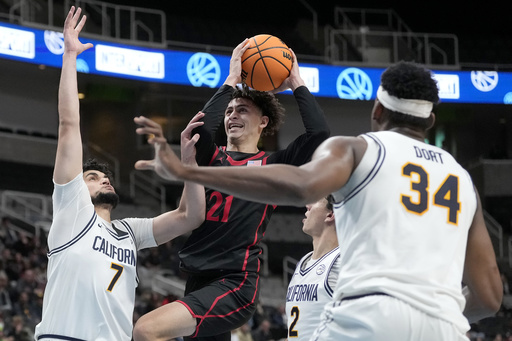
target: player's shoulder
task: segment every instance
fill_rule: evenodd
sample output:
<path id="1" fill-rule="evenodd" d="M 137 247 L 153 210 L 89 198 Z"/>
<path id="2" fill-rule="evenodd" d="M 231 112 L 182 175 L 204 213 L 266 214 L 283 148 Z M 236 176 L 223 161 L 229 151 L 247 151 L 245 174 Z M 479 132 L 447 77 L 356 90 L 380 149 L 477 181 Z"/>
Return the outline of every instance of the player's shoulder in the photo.
<path id="1" fill-rule="evenodd" d="M 118 228 L 123 230 L 125 231 L 132 230 L 137 228 L 141 225 L 146 223 L 152 221 L 153 218 L 147 218 L 129 217 L 125 217 L 127 218 L 122 218 L 112 221 L 112 224 L 115 224 Z"/>
<path id="2" fill-rule="evenodd" d="M 324 141 L 318 148 L 315 152 L 315 157 L 318 157 L 322 155 L 341 156 L 346 155 L 346 153 L 350 153 L 354 155 L 362 156 L 364 153 L 369 143 L 361 136 L 333 136 Z"/>
<path id="3" fill-rule="evenodd" d="M 365 139 L 360 136 L 344 136 L 338 135 L 340 136 L 332 136 L 327 139 L 321 144 L 319 148 L 328 149 L 338 149 L 342 148 L 344 149 L 347 147 L 361 145 L 366 145 L 367 143 Z"/>

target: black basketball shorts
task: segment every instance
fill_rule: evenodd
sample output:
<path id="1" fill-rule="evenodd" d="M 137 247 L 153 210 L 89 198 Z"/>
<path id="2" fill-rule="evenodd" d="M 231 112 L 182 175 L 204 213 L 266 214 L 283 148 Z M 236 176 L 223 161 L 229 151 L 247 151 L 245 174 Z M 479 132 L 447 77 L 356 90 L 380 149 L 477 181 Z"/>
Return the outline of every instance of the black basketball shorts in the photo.
<path id="1" fill-rule="evenodd" d="M 205 337 L 223 334 L 239 327 L 246 323 L 251 317 L 255 311 L 259 293 L 258 288 L 259 274 L 252 272 L 229 273 L 221 276 L 190 276 L 187 281 L 184 298 L 176 301 L 185 306 L 197 320 L 196 332 L 189 336 L 193 338 L 199 337 Z"/>

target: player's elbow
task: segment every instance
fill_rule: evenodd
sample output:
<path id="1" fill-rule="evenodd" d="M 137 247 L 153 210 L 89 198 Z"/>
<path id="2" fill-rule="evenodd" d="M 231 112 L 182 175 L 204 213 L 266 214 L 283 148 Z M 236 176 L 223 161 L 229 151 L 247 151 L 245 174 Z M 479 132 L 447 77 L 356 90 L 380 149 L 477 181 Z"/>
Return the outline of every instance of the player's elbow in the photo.
<path id="1" fill-rule="evenodd" d="M 500 283 L 495 286 L 495 288 L 490 296 L 485 300 L 484 305 L 485 308 L 490 316 L 492 316 L 496 314 L 500 309 L 502 304 L 503 298 L 503 289 L 501 281 Z"/>
<path id="2" fill-rule="evenodd" d="M 175 221 L 179 227 L 179 234 L 175 236 L 184 234 L 192 231 L 199 227 L 204 221 L 206 215 L 203 211 L 200 210 L 196 211 L 192 211 L 182 212 L 176 216 Z"/>
<path id="3" fill-rule="evenodd" d="M 482 299 L 481 298 L 480 304 L 481 313 L 489 317 L 493 316 L 498 312 L 501 307 L 502 300 L 503 296 L 502 292 L 493 292 L 493 293 Z"/>
<path id="4" fill-rule="evenodd" d="M 67 131 L 79 127 L 79 119 L 78 117 L 74 117 L 71 115 L 61 115 L 59 119 L 59 127 L 61 131 Z"/>
<path id="5" fill-rule="evenodd" d="M 491 289 L 487 295 L 485 295 L 485 300 L 483 300 L 483 305 L 488 312 L 492 315 L 496 314 L 499 310 L 501 306 L 503 298 L 503 284 L 501 280 L 501 276 L 498 268 L 493 266 L 492 274 L 490 277 L 490 285 Z"/>
<path id="6" fill-rule="evenodd" d="M 497 292 L 493 295 L 491 295 L 480 301 L 480 314 L 479 314 L 482 318 L 491 317 L 495 316 L 498 311 L 500 310 L 502 301 L 503 295 L 502 293 L 497 293 Z"/>
<path id="7" fill-rule="evenodd" d="M 467 287 L 464 288 L 463 292 L 466 299 L 466 303 L 465 314 L 471 323 L 475 322 L 481 319 L 494 316 L 499 311 L 501 307 L 503 296 L 503 288 L 499 272 L 496 268 L 495 271 L 489 272 L 486 277 L 482 272 L 481 276 L 483 276 L 479 285 L 473 286 L 471 290 Z"/>
<path id="8" fill-rule="evenodd" d="M 195 212 L 194 214 L 187 217 L 189 228 L 188 230 L 191 231 L 195 229 L 201 225 L 204 222 L 206 214 L 205 211 L 198 211 L 200 212 Z"/>
<path id="9" fill-rule="evenodd" d="M 138 320 L 135 325 L 133 329 L 133 340 L 136 341 L 146 341 L 153 340 L 152 328 L 149 323 L 145 322 L 144 316 Z"/>

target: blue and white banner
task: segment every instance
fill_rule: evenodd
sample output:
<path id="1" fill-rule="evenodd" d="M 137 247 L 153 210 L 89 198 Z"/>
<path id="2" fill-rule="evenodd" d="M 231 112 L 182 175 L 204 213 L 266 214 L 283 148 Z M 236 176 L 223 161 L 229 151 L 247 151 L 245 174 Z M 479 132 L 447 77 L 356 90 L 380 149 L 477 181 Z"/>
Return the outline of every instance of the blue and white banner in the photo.
<path id="1" fill-rule="evenodd" d="M 198 87 L 219 87 L 228 75 L 230 56 L 169 50 L 145 48 L 81 38 L 82 43 L 90 42 L 95 46 L 79 55 L 77 67 L 80 72 L 152 82 L 159 82 Z M 463 103 L 512 104 L 512 72 L 501 72 L 481 70 L 463 71 L 432 70 L 438 82 L 442 102 Z M 300 72 L 311 92 L 320 97 L 332 97 L 353 100 L 374 100 L 383 68 L 362 68 L 300 63 Z M 63 36 L 61 32 L 39 30 L 0 22 L 0 58 L 8 59 L 60 68 L 62 64 Z"/>

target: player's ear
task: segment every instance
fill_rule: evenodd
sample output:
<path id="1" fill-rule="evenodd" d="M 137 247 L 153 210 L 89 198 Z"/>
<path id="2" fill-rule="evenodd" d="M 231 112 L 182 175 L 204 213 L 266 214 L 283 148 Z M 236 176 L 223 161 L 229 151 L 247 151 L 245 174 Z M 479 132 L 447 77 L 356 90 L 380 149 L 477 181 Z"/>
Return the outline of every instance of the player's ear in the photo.
<path id="1" fill-rule="evenodd" d="M 328 223 L 334 223 L 335 221 L 334 211 L 333 213 L 332 211 L 330 212 L 326 215 L 325 222 Z"/>
<path id="2" fill-rule="evenodd" d="M 268 124 L 269 122 L 269 117 L 267 116 L 263 116 L 261 117 L 260 126 L 261 128 L 265 128 Z"/>
<path id="3" fill-rule="evenodd" d="M 429 130 L 434 126 L 435 122 L 435 115 L 432 111 L 431 114 L 428 119 L 430 120 L 429 125 L 427 129 L 428 130 Z"/>
<path id="4" fill-rule="evenodd" d="M 380 121 L 381 118 L 384 110 L 384 106 L 382 105 L 378 99 L 376 99 L 372 110 L 372 120 Z"/>

